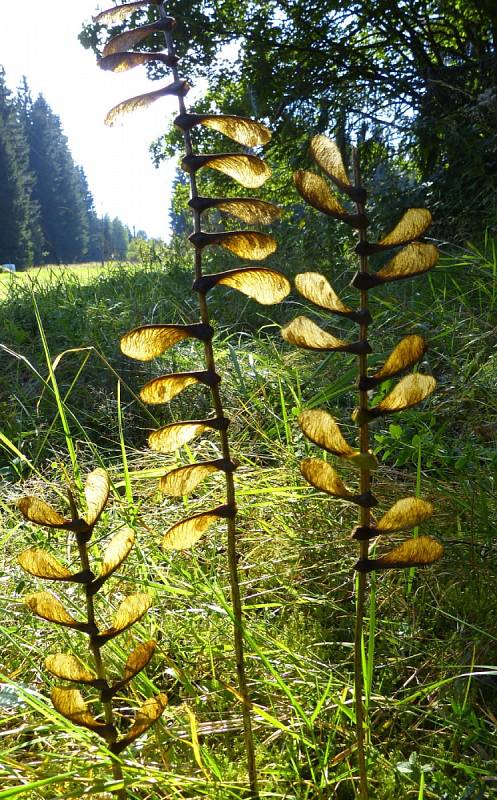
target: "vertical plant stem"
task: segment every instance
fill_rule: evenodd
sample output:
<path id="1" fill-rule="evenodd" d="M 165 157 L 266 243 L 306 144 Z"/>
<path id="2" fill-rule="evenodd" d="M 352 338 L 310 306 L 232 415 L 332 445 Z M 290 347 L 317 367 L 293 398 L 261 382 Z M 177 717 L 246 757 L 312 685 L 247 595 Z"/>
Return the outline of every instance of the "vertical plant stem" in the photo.
<path id="1" fill-rule="evenodd" d="M 258 799 L 257 774 L 249 696 L 245 668 L 242 606 L 238 568 L 237 532 L 235 518 L 236 504 L 234 478 L 232 472 L 225 471 L 227 505 L 233 508 L 233 516 L 227 519 L 227 544 L 232 610 L 233 614 L 235 658 L 239 690 L 242 698 L 242 710 L 246 756 L 251 798 Z M 218 418 L 225 418 L 224 409 L 218 384 L 210 387 L 215 413 Z M 212 341 L 208 340 L 204 344 L 205 365 L 209 372 L 216 373 L 216 367 Z M 199 292 L 199 310 L 202 323 L 210 325 L 210 318 L 206 296 L 204 292 Z M 228 435 L 226 429 L 219 432 L 223 457 L 226 461 L 232 463 Z M 195 281 L 202 279 L 202 249 L 195 246 L 194 259 Z M 195 172 L 189 171 L 190 199 L 196 199 L 199 195 Z M 192 139 L 189 130 L 183 130 L 186 157 L 193 153 Z M 176 56 L 173 38 L 171 32 L 164 33 L 169 56 Z M 201 212 L 197 209 L 193 209 L 194 233 L 201 233 Z M 180 94 L 178 98 L 180 114 L 187 113 L 184 99 Z M 172 71 L 175 82 L 180 79 L 177 67 L 173 66 Z M 162 17 L 167 15 L 162 3 L 159 8 Z"/>
<path id="2" fill-rule="evenodd" d="M 83 571 L 90 572 L 90 564 L 88 548 L 88 542 L 93 531 L 83 534 L 77 534 L 77 542 L 81 566 Z M 89 649 L 93 655 L 97 677 L 108 685 L 105 668 L 100 647 L 90 635 Z M 87 622 L 96 633 L 98 629 L 95 616 L 94 600 L 89 584 L 85 584 Z M 102 702 L 106 724 L 114 729 L 114 716 L 112 704 L 112 700 L 106 700 Z M 111 763 L 113 778 L 117 781 L 123 781 L 123 775 L 120 762 L 113 755 Z M 74 499 L 69 491 L 69 500 L 73 519 L 77 519 L 78 515 Z M 117 800 L 126 800 L 126 792 L 123 786 L 116 794 Z M 108 744 L 112 745 L 118 737 L 116 733 L 107 739 Z"/>
<path id="3" fill-rule="evenodd" d="M 363 701 L 364 683 L 362 654 L 364 630 L 364 616 L 367 579 L 366 573 L 359 571 L 356 581 L 356 615 L 354 645 L 354 687 L 360 790 L 361 800 L 368 800 L 367 772 L 365 754 L 365 739 L 364 730 L 367 722 L 365 718 Z M 360 450 L 362 454 L 367 454 L 369 450 L 369 432 L 368 423 L 366 422 L 360 426 Z M 360 473 L 360 494 L 370 491 L 370 472 L 368 468 L 361 466 Z M 361 186 L 361 181 L 359 161 L 357 150 L 353 149 L 353 158 L 354 180 L 356 186 Z M 361 506 L 359 513 L 359 526 L 370 526 L 371 517 L 369 508 Z M 359 366 L 359 378 L 367 378 L 367 354 L 358 356 Z M 360 390 L 359 395 L 359 409 L 365 412 L 368 408 L 368 395 L 366 390 Z M 361 311 L 367 312 L 369 307 L 368 302 L 368 293 L 365 289 L 360 291 L 360 305 Z M 368 256 L 360 255 L 360 272 L 365 273 L 369 272 Z M 360 559 L 368 557 L 368 540 L 360 541 Z M 360 326 L 360 341 L 367 341 L 368 333 L 368 324 L 363 322 Z M 361 228 L 359 232 L 359 241 L 364 243 L 367 239 L 366 231 Z M 365 214 L 364 204 L 357 202 L 357 214 Z"/>

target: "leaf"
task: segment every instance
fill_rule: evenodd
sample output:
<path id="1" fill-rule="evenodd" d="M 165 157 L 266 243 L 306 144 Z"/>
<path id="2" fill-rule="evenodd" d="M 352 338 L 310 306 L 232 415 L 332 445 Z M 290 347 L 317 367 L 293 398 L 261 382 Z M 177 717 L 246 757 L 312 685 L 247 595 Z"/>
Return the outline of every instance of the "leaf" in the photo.
<path id="1" fill-rule="evenodd" d="M 168 700 L 165 694 L 161 693 L 147 700 L 138 711 L 136 715 L 134 724 L 127 734 L 112 746 L 112 751 L 117 754 L 119 753 L 132 742 L 144 733 L 159 719 L 167 704 Z"/>
<path id="2" fill-rule="evenodd" d="M 381 558 L 375 559 L 362 559 L 357 562 L 355 568 L 360 571 L 365 572 L 395 568 L 405 568 L 430 565 L 442 557 L 444 550 L 443 546 L 436 540 L 428 536 L 421 536 L 405 542 L 398 546 Z"/>
<path id="3" fill-rule="evenodd" d="M 59 580 L 64 581 L 71 580 L 72 576 L 69 570 L 59 562 L 56 558 L 46 551 L 39 548 L 33 547 L 22 552 L 18 557 L 18 562 L 24 571 L 36 577 L 44 578 L 50 580 Z"/>
<path id="4" fill-rule="evenodd" d="M 133 546 L 135 541 L 135 533 L 130 527 L 124 527 L 113 536 L 108 545 L 104 553 L 100 572 L 99 581 L 106 579 L 117 570 L 127 557 Z"/>
<path id="5" fill-rule="evenodd" d="M 157 452 L 166 453 L 172 452 L 186 444 L 194 438 L 210 428 L 206 421 L 192 421 L 188 422 L 182 422 L 172 423 L 156 430 L 148 438 L 148 444 L 151 449 Z"/>
<path id="6" fill-rule="evenodd" d="M 298 422 L 304 434 L 311 441 L 334 455 L 348 459 L 358 468 L 362 467 L 371 470 L 377 469 L 378 464 L 373 452 L 363 453 L 351 447 L 343 436 L 337 422 L 330 414 L 323 410 L 311 409 L 303 412 L 299 415 Z"/>
<path id="7" fill-rule="evenodd" d="M 18 501 L 17 507 L 27 520 L 33 523 L 53 528 L 66 529 L 70 529 L 74 522 L 63 517 L 48 504 L 44 501 L 34 496 L 27 496 Z"/>
<path id="8" fill-rule="evenodd" d="M 223 285 L 237 290 L 260 303 L 266 305 L 278 303 L 289 294 L 291 286 L 286 277 L 278 271 L 264 267 L 243 267 L 216 274 L 205 275 L 194 283 L 194 289 L 201 292 L 206 292 L 216 285 Z"/>
<path id="9" fill-rule="evenodd" d="M 324 179 L 318 175 L 304 170 L 298 170 L 294 175 L 294 182 L 299 193 L 308 203 L 319 211 L 331 217 L 345 222 L 355 228 L 365 228 L 367 225 L 367 218 L 363 215 L 354 215 L 349 213 L 341 204 L 332 192 Z"/>
<path id="10" fill-rule="evenodd" d="M 106 44 L 103 50 L 103 57 L 113 54 L 130 50 L 137 44 L 153 33 L 171 31 L 175 25 L 175 20 L 171 17 L 164 17 L 149 24 L 143 25 L 115 36 Z"/>
<path id="11" fill-rule="evenodd" d="M 158 90 L 130 98 L 120 103 L 111 109 L 106 116 L 104 121 L 107 126 L 113 126 L 120 117 L 126 114 L 149 107 L 153 103 L 162 97 L 172 95 L 181 96 L 185 96 L 188 92 L 190 88 L 186 81 L 180 80 L 172 83 Z"/>
<path id="12" fill-rule="evenodd" d="M 189 240 L 196 247 L 201 249 L 207 246 L 213 246 L 218 245 L 232 252 L 242 258 L 253 260 L 263 260 L 276 251 L 277 244 L 273 236 L 255 231 L 231 231 L 229 232 L 221 232 L 209 233 L 201 232 L 190 235 Z"/>
<path id="13" fill-rule="evenodd" d="M 421 208 L 410 208 L 404 214 L 393 230 L 380 240 L 377 244 L 382 248 L 388 248 L 406 244 L 415 240 L 422 236 L 432 222 L 432 215 L 427 209 Z"/>
<path id="14" fill-rule="evenodd" d="M 410 367 L 417 363 L 423 356 L 427 349 L 427 344 L 423 337 L 416 335 L 411 335 L 402 339 L 387 358 L 383 366 L 372 376 L 364 380 L 359 387 L 361 389 L 370 389 L 383 381 L 396 376 L 405 369 Z"/>
<path id="15" fill-rule="evenodd" d="M 56 710 L 63 716 L 75 724 L 87 728 L 105 736 L 114 732 L 112 726 L 107 725 L 103 722 L 98 721 L 91 713 L 79 690 L 70 688 L 52 688 L 51 695 L 52 702 Z"/>
<path id="16" fill-rule="evenodd" d="M 150 63 L 158 63 L 163 64 L 169 67 L 176 65 L 178 58 L 166 53 L 136 52 L 121 52 L 112 54 L 98 60 L 98 66 L 103 70 L 121 73 L 142 65 L 147 65 Z"/>
<path id="17" fill-rule="evenodd" d="M 261 123 L 248 118 L 232 115 L 210 114 L 183 114 L 175 119 L 175 125 L 183 130 L 189 130 L 193 127 L 200 124 L 215 131 L 219 132 L 242 145 L 251 148 L 266 144 L 271 140 L 271 132 Z"/>
<path id="18" fill-rule="evenodd" d="M 45 659 L 45 667 L 52 675 L 63 680 L 92 684 L 98 681 L 97 675 L 82 664 L 79 659 L 70 654 L 63 654 L 59 653 L 50 655 Z"/>
<path id="19" fill-rule="evenodd" d="M 182 162 L 183 169 L 194 172 L 204 167 L 214 169 L 232 178 L 245 188 L 260 188 L 271 175 L 271 169 L 257 156 L 235 153 L 219 153 L 187 156 Z"/>
<path id="20" fill-rule="evenodd" d="M 379 521 L 376 526 L 379 533 L 391 533 L 403 530 L 412 529 L 430 517 L 433 512 L 433 507 L 431 503 L 420 498 L 412 497 L 408 497 L 397 501 L 383 516 Z"/>
<path id="21" fill-rule="evenodd" d="M 110 484 L 108 476 L 105 470 L 101 468 L 97 468 L 87 476 L 84 492 L 86 497 L 87 509 L 86 520 L 89 526 L 93 527 L 96 523 L 104 510 L 108 500 L 110 488 Z"/>
<path id="22" fill-rule="evenodd" d="M 201 513 L 195 515 L 172 526 L 165 534 L 162 541 L 162 546 L 168 550 L 183 550 L 192 547 L 201 537 L 211 525 L 220 519 L 229 517 L 234 515 L 234 509 L 229 506 L 221 506 L 211 511 Z"/>
<path id="23" fill-rule="evenodd" d="M 304 478 L 314 487 L 329 494 L 334 497 L 346 500 L 357 504 L 364 507 L 372 507 L 378 504 L 375 497 L 369 492 L 360 495 L 356 495 L 347 488 L 336 471 L 329 463 L 319 459 L 308 458 L 303 460 L 300 465 L 300 471 Z"/>
<path id="24" fill-rule="evenodd" d="M 156 5 L 159 0 L 139 0 L 136 2 L 127 3 L 104 10 L 92 18 L 94 22 L 103 25 L 107 25 L 125 20 L 128 15 L 149 5 Z"/>
<path id="25" fill-rule="evenodd" d="M 136 360 L 149 361 L 162 354 L 168 349 L 184 339 L 195 338 L 205 341 L 211 338 L 213 332 L 210 326 L 200 323 L 191 325 L 174 325 L 170 324 L 160 325 L 149 325 L 141 326 L 132 330 L 123 336 L 120 343 L 121 351 L 126 355 Z"/>
<path id="26" fill-rule="evenodd" d="M 352 353 L 367 352 L 371 352 L 367 342 L 361 342 L 349 343 L 337 338 L 323 330 L 311 320 L 303 316 L 299 316 L 281 329 L 281 335 L 284 340 L 290 344 L 306 349 L 331 351 Z"/>
<path id="27" fill-rule="evenodd" d="M 347 316 L 355 313 L 352 309 L 345 305 L 336 294 L 331 286 L 325 277 L 319 273 L 315 272 L 305 272 L 297 275 L 295 279 L 296 288 L 303 297 L 319 307 L 340 315 Z"/>
<path id="28" fill-rule="evenodd" d="M 114 614 L 112 626 L 99 634 L 97 638 L 98 642 L 102 643 L 106 642 L 125 631 L 138 621 L 146 612 L 150 607 L 152 603 L 151 597 L 145 593 L 135 593 L 126 597 L 121 603 Z"/>
<path id="29" fill-rule="evenodd" d="M 152 658 L 156 648 L 157 643 L 153 640 L 149 640 L 137 646 L 130 654 L 126 662 L 124 670 L 123 679 L 119 682 L 119 686 L 123 686 L 130 681 L 145 668 Z"/>
<path id="30" fill-rule="evenodd" d="M 281 217 L 282 213 L 281 209 L 272 203 L 254 198 L 244 198 L 240 197 L 232 198 L 209 198 L 197 197 L 189 202 L 190 207 L 203 211 L 211 208 L 215 208 L 238 219 L 248 224 L 268 224 L 275 221 Z"/>
<path id="31" fill-rule="evenodd" d="M 86 631 L 88 627 L 85 623 L 79 623 L 67 612 L 62 604 L 56 596 L 49 592 L 38 592 L 26 596 L 25 601 L 29 609 L 37 616 L 50 622 L 75 629 Z"/>
<path id="32" fill-rule="evenodd" d="M 224 466 L 224 460 L 205 462 L 180 467 L 171 471 L 165 476 L 161 478 L 159 485 L 159 489 L 166 494 L 175 497 L 179 497 L 189 495 L 196 487 L 200 483 L 210 474 L 222 470 Z"/>
<path id="33" fill-rule="evenodd" d="M 143 402 L 150 404 L 158 404 L 167 403 L 189 386 L 202 382 L 201 378 L 206 373 L 200 372 L 186 372 L 184 373 L 176 373 L 154 379 L 148 382 L 140 391 L 140 397 Z"/>

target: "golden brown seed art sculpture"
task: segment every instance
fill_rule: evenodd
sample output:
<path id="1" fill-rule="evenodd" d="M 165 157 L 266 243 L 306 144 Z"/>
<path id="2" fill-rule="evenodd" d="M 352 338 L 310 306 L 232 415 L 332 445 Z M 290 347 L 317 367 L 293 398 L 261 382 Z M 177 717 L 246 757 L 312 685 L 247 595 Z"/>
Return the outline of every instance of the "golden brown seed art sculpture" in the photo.
<path id="1" fill-rule="evenodd" d="M 51 581 L 76 584 L 82 587 L 86 603 L 80 618 L 73 616 L 54 593 L 46 591 L 37 592 L 26 596 L 26 602 L 33 614 L 51 623 L 69 628 L 87 635 L 91 667 L 71 653 L 49 654 L 44 663 L 49 673 L 68 684 L 52 689 L 51 696 L 55 709 L 74 724 L 87 728 L 102 737 L 113 755 L 112 768 L 114 779 L 122 781 L 123 777 L 118 755 L 149 728 L 160 717 L 167 703 L 166 695 L 160 694 L 147 700 L 137 712 L 129 729 L 121 735 L 116 722 L 113 699 L 137 675 L 145 668 L 153 656 L 156 644 L 153 640 L 142 643 L 130 652 L 121 676 L 111 679 L 105 661 L 103 650 L 105 644 L 134 625 L 148 611 L 152 599 L 147 593 L 136 593 L 126 596 L 117 608 L 109 628 L 98 629 L 95 606 L 98 592 L 129 555 L 135 540 L 135 533 L 128 527 L 121 528 L 108 542 L 97 571 L 90 560 L 91 541 L 95 527 L 107 504 L 109 493 L 109 481 L 106 472 L 99 468 L 89 474 L 85 487 L 87 511 L 84 517 L 79 515 L 73 496 L 69 491 L 71 518 L 66 518 L 43 500 L 32 496 L 23 497 L 17 505 L 24 517 L 32 523 L 63 533 L 64 545 L 68 533 L 74 536 L 78 551 L 80 569 L 75 572 L 69 569 L 47 550 L 35 546 L 24 551 L 17 558 L 24 571 L 35 577 Z M 79 689 L 70 686 L 75 683 L 97 692 L 97 700 L 103 712 L 95 716 Z M 127 797 L 123 787 L 116 795 L 122 800 Z"/>
<path id="2" fill-rule="evenodd" d="M 244 660 L 242 612 L 237 563 L 235 490 L 233 474 L 235 465 L 232 459 L 227 431 L 229 424 L 224 412 L 220 388 L 221 376 L 217 373 L 207 298 L 210 291 L 218 287 L 235 289 L 263 304 L 279 303 L 290 291 L 290 283 L 277 271 L 262 266 L 245 266 L 214 274 L 203 274 L 202 254 L 206 247 L 221 247 L 249 261 L 263 260 L 276 250 L 276 242 L 272 237 L 256 230 L 234 230 L 210 232 L 203 229 L 202 219 L 211 208 L 249 224 L 268 224 L 278 219 L 281 211 L 273 204 L 251 197 L 204 197 L 199 192 L 197 176 L 205 168 L 217 170 L 250 190 L 260 187 L 270 175 L 270 169 L 258 156 L 246 151 L 200 154 L 194 150 L 194 131 L 199 126 L 204 126 L 229 138 L 243 147 L 252 149 L 268 143 L 271 134 L 264 125 L 252 120 L 228 114 L 206 113 L 198 114 L 187 111 L 184 99 L 190 87 L 180 75 L 173 37 L 175 20 L 167 15 L 164 5 L 156 0 L 144 0 L 115 7 L 101 13 L 94 20 L 108 26 L 145 7 L 157 7 L 158 21 L 118 34 L 106 44 L 100 64 L 101 68 L 119 72 L 158 61 L 171 68 L 172 81 L 161 89 L 124 101 L 109 112 L 105 121 L 111 126 L 127 112 L 146 107 L 166 95 L 177 96 L 180 112 L 174 123 L 183 133 L 185 151 L 182 166 L 189 176 L 193 231 L 189 238 L 194 250 L 194 289 L 198 294 L 200 319 L 188 325 L 163 324 L 142 326 L 126 334 L 121 341 L 122 351 L 131 358 L 145 361 L 152 360 L 185 339 L 196 339 L 203 343 L 204 363 L 190 372 L 171 374 L 150 381 L 140 393 L 144 402 L 157 404 L 170 402 L 179 392 L 190 386 L 205 387 L 211 394 L 213 417 L 168 424 L 150 434 L 148 441 L 150 448 L 161 453 L 172 453 L 201 434 L 215 432 L 219 439 L 222 459 L 181 466 L 165 475 L 160 485 L 163 492 L 176 497 L 190 494 L 210 473 L 224 472 L 226 491 L 224 502 L 219 506 L 184 520 L 170 528 L 163 537 L 163 545 L 166 550 L 182 550 L 193 547 L 211 525 L 226 520 L 230 580 L 234 625 L 234 644 L 240 694 L 242 699 L 246 750 L 251 796 L 257 796 L 256 768 Z M 152 33 L 164 34 L 165 52 L 157 54 L 131 50 Z"/>
<path id="3" fill-rule="evenodd" d="M 359 334 L 353 341 L 344 341 L 324 330 L 305 316 L 298 317 L 282 329 L 282 336 L 288 343 L 315 351 L 352 353 L 358 357 L 359 388 L 359 405 L 353 416 L 358 428 L 358 444 L 355 448 L 346 441 L 336 420 L 326 410 L 305 410 L 299 417 L 300 428 L 309 440 L 333 455 L 345 459 L 358 469 L 358 488 L 348 488 L 328 461 L 309 457 L 300 464 L 301 473 L 311 485 L 333 497 L 359 505 L 358 524 L 351 535 L 359 544 L 356 617 L 354 673 L 357 738 L 361 799 L 368 798 L 368 790 L 364 743 L 363 685 L 361 655 L 367 574 L 371 571 L 429 565 L 442 557 L 443 548 L 435 539 L 425 536 L 409 539 L 380 557 L 369 558 L 370 546 L 380 536 L 415 528 L 432 514 L 431 503 L 415 497 L 400 499 L 375 523 L 370 510 L 379 504 L 371 489 L 371 474 L 378 465 L 369 447 L 369 423 L 376 418 L 406 409 L 421 402 L 432 393 L 437 382 L 430 376 L 414 372 L 402 378 L 380 403 L 370 403 L 368 392 L 385 381 L 394 378 L 420 361 L 426 350 L 426 341 L 419 335 L 407 336 L 399 342 L 380 369 L 372 375 L 368 375 L 368 355 L 372 352 L 368 340 L 368 329 L 372 322 L 368 300 L 369 292 L 385 283 L 417 276 L 432 268 L 439 260 L 436 246 L 419 241 L 431 222 L 431 215 L 426 209 L 410 208 L 392 231 L 377 242 L 370 242 L 367 235 L 366 192 L 361 182 L 357 152 L 354 152 L 354 181 L 350 180 L 339 148 L 322 134 L 312 138 L 310 149 L 313 159 L 340 192 L 356 206 L 350 211 L 334 193 L 326 179 L 317 174 L 300 170 L 294 176 L 296 188 L 305 201 L 324 214 L 347 224 L 358 231 L 359 243 L 356 249 L 361 265 L 351 284 L 360 292 L 360 303 L 357 309 L 348 308 L 338 297 L 325 276 L 315 272 L 307 272 L 296 276 L 296 288 L 304 298 L 319 308 L 349 320 L 357 326 Z M 387 263 L 375 272 L 370 271 L 369 256 L 393 249 L 395 253 Z"/>

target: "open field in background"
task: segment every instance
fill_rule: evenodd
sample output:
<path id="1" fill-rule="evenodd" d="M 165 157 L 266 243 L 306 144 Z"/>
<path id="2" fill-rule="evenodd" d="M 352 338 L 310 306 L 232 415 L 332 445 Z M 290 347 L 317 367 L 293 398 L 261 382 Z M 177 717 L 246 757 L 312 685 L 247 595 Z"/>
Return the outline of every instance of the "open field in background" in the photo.
<path id="1" fill-rule="evenodd" d="M 189 553 L 163 554 L 160 537 L 175 520 L 221 501 L 216 476 L 185 502 L 159 496 L 155 478 L 177 463 L 175 457 L 155 454 L 145 448 L 146 433 L 159 422 L 201 416 L 208 408 L 201 389 L 190 388 L 166 408 L 143 408 L 135 395 L 145 380 L 162 373 L 198 368 L 197 348 L 186 341 L 152 364 L 132 363 L 118 352 L 119 335 L 143 322 L 193 322 L 198 317 L 186 258 L 181 250 L 165 249 L 151 264 L 40 271 L 32 283 L 25 274 L 0 277 L 0 404 L 1 552 L 1 680 L 14 686 L 0 690 L 3 719 L 0 742 L 0 796 L 36 799 L 107 797 L 107 770 L 89 763 L 106 754 L 98 739 L 56 716 L 48 699 L 50 681 L 42 666 L 47 651 L 79 649 L 84 639 L 77 633 L 68 636 L 28 614 L 21 598 L 36 585 L 16 567 L 16 554 L 27 546 L 47 544 L 43 533 L 22 521 L 13 503 L 24 493 L 37 493 L 57 503 L 55 492 L 71 469 L 40 336 L 40 321 L 52 360 L 60 356 L 55 369 L 82 474 L 101 464 L 112 474 L 113 496 L 100 531 L 107 536 L 125 521 L 136 526 L 139 541 L 119 579 L 113 582 L 103 602 L 110 607 L 138 584 L 155 597 L 154 608 L 132 631 L 107 645 L 109 658 L 119 665 L 135 636 L 159 639 L 158 655 L 120 706 L 124 717 L 143 697 L 164 689 L 171 701 L 160 725 L 125 756 L 125 774 L 134 800 L 173 798 L 240 798 L 245 778 L 240 742 L 241 712 L 229 688 L 235 684 L 225 543 L 221 525 Z M 383 509 L 399 496 L 417 492 L 434 501 L 438 512 L 423 530 L 438 535 L 447 547 L 443 561 L 428 570 L 380 575 L 375 583 L 377 615 L 368 622 L 376 637 L 376 668 L 369 700 L 372 720 L 371 781 L 373 800 L 477 800 L 497 796 L 497 634 L 495 629 L 497 418 L 497 262 L 492 241 L 481 251 L 469 248 L 446 256 L 430 276 L 372 293 L 374 363 L 378 363 L 404 333 L 422 333 L 431 343 L 423 368 L 437 376 L 439 390 L 421 409 L 374 425 L 376 451 L 385 458 L 374 484 Z M 356 549 L 348 540 L 356 513 L 341 502 L 323 499 L 299 478 L 298 461 L 315 450 L 300 434 L 295 418 L 302 407 L 328 407 L 352 438 L 354 364 L 347 355 L 319 356 L 289 348 L 278 337 L 278 326 L 303 310 L 296 293 L 278 307 L 265 308 L 220 288 L 210 295 L 226 406 L 231 417 L 239 507 L 249 675 L 257 722 L 256 734 L 263 798 L 300 800 L 353 799 L 355 774 L 351 658 L 354 610 L 352 569 Z M 215 438 L 206 436 L 195 449 L 195 456 L 218 457 Z M 343 263 L 332 280 L 346 301 L 350 276 Z M 67 545 L 54 533 L 47 545 L 60 555 Z M 298 269 L 326 269 L 325 265 L 299 263 Z M 194 725 L 200 735 L 200 751 L 194 750 Z M 352 483 L 354 476 L 340 466 L 341 474 Z M 69 591 L 75 608 L 78 594 Z"/>

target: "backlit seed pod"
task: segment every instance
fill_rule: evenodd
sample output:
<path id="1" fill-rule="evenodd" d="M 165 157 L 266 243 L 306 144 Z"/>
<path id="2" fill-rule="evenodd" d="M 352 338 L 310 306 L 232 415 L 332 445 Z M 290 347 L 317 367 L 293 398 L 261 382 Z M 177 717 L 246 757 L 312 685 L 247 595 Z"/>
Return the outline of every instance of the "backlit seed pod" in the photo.
<path id="1" fill-rule="evenodd" d="M 184 131 L 189 130 L 199 124 L 221 133 L 241 145 L 251 148 L 266 144 L 271 140 L 271 132 L 264 125 L 251 119 L 233 115 L 211 114 L 181 114 L 174 120 L 174 124 Z"/>

